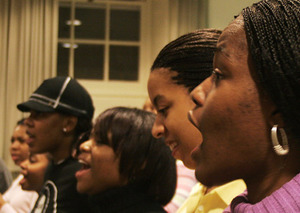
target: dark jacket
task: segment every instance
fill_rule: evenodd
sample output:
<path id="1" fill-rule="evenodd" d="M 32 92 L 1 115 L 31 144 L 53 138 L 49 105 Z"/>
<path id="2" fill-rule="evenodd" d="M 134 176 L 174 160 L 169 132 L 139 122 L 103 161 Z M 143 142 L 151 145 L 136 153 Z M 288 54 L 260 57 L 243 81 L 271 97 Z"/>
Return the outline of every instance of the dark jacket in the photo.
<path id="1" fill-rule="evenodd" d="M 102 193 L 95 196 L 91 196 L 89 200 L 90 206 L 90 210 L 91 208 L 93 213 L 164 213 L 166 212 L 159 203 L 147 195 L 143 193 L 138 191 L 132 187 L 128 186 L 124 186 L 126 187 L 121 187 L 113 189 L 108 190 Z"/>

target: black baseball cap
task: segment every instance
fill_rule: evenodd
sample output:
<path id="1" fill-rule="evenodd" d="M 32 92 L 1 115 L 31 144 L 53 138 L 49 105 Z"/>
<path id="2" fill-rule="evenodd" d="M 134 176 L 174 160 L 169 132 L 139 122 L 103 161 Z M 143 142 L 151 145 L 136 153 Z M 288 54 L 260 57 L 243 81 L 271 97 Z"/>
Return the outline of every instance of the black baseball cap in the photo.
<path id="1" fill-rule="evenodd" d="M 55 77 L 44 80 L 42 84 L 36 89 L 30 97 L 28 101 L 18 104 L 17 107 L 21 112 L 27 112 L 33 110 L 41 112 L 58 112 L 66 114 L 70 114 L 79 117 L 85 117 L 89 119 L 93 119 L 94 109 L 93 103 L 91 97 L 87 91 L 74 79 L 70 77 Z"/>

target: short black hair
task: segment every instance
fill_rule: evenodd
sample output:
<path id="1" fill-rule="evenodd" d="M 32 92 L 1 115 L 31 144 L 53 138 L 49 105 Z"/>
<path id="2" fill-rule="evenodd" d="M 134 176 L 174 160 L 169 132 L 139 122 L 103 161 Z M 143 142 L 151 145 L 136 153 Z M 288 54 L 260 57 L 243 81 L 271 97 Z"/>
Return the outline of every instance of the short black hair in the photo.
<path id="1" fill-rule="evenodd" d="M 254 63 L 255 73 L 258 79 L 258 84 L 277 106 L 279 111 L 282 115 L 286 125 L 285 128 L 291 132 L 293 137 L 300 138 L 300 60 L 300 0 L 263 0 L 243 10 L 242 15 L 251 57 Z"/>
<path id="2" fill-rule="evenodd" d="M 170 149 L 165 144 L 163 139 L 157 139 L 152 136 L 151 131 L 155 118 L 154 114 L 137 108 L 115 107 L 106 110 L 97 117 L 93 130 L 92 136 L 97 144 L 105 144 L 111 146 L 116 154 L 120 159 L 120 173 L 123 177 L 127 178 L 130 184 L 148 195 L 163 205 L 167 204 L 172 199 L 176 186 L 176 166 L 175 159 L 172 157 Z M 111 135 L 111 141 L 108 136 L 109 132 Z"/>
<path id="3" fill-rule="evenodd" d="M 168 68 L 173 71 L 174 71 L 178 74 L 172 78 L 176 84 L 182 85 L 186 87 L 190 92 L 204 80 L 211 75 L 213 68 L 213 59 L 217 41 L 222 31 L 215 29 L 201 29 L 186 34 L 181 36 L 168 44 L 162 49 L 154 61 L 150 71 L 160 68 Z"/>

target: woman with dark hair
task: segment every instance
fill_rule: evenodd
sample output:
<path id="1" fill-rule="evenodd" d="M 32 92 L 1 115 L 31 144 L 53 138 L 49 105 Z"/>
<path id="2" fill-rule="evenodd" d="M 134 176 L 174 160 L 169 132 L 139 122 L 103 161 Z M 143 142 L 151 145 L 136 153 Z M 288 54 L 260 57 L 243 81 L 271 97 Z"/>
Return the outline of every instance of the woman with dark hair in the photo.
<path id="1" fill-rule="evenodd" d="M 148 90 L 149 96 L 157 112 L 156 119 L 152 129 L 153 135 L 158 138 L 164 137 L 166 144 L 171 148 L 173 157 L 182 161 L 188 168 L 195 169 L 196 165 L 190 155 L 193 149 L 197 147 L 202 141 L 202 135 L 189 121 L 187 117 L 188 111 L 195 106 L 190 96 L 190 92 L 200 83 L 206 79 L 211 74 L 214 51 L 216 50 L 216 44 L 221 31 L 214 29 L 202 29 L 184 35 L 176 39 L 165 46 L 158 55 L 152 66 L 148 82 Z M 205 186 L 199 183 L 194 186 L 190 195 L 185 202 L 182 204 L 177 212 L 222 212 L 229 204 L 232 198 L 244 191 L 245 187 L 243 181 L 240 180 L 221 185 L 217 187 L 211 186 Z M 191 181 L 187 179 L 187 184 Z"/>
<path id="2" fill-rule="evenodd" d="M 197 179 L 207 185 L 219 184 L 240 178 L 244 180 L 247 186 L 247 191 L 234 199 L 226 212 L 300 212 L 300 110 L 300 2 L 296 0 L 264 0 L 244 9 L 240 15 L 224 30 L 219 39 L 214 60 L 214 73 L 191 93 L 197 106 L 189 114 L 190 119 L 199 129 L 203 135 L 203 142 L 192 154 L 197 164 L 196 173 Z"/>
<path id="3" fill-rule="evenodd" d="M 80 168 L 80 164 L 72 156 L 72 151 L 75 143 L 81 134 L 91 129 L 94 110 L 92 100 L 89 94 L 76 80 L 69 77 L 55 77 L 44 80 L 42 84 L 36 89 L 27 101 L 17 105 L 18 109 L 23 112 L 30 112 L 29 116 L 25 121 L 27 128 L 26 132 L 29 136 L 28 143 L 30 151 L 33 154 L 48 152 L 52 159 L 45 174 L 45 182 L 32 212 L 70 212 L 74 213 L 79 212 L 84 212 L 86 209 L 87 196 L 80 195 L 76 190 L 76 183 L 75 172 Z"/>
<path id="4" fill-rule="evenodd" d="M 138 109 L 121 107 L 115 107 L 107 110 L 100 114 L 96 120 L 90 139 L 80 145 L 78 158 L 80 163 L 83 165 L 81 170 L 76 173 L 77 183 L 77 190 L 81 193 L 89 194 L 92 212 L 118 213 L 145 212 L 165 212 L 162 207 L 170 201 L 174 193 L 176 184 L 176 172 L 175 161 L 171 155 L 169 148 L 165 145 L 162 139 L 155 139 L 151 134 L 151 129 L 156 116 L 152 113 Z"/>

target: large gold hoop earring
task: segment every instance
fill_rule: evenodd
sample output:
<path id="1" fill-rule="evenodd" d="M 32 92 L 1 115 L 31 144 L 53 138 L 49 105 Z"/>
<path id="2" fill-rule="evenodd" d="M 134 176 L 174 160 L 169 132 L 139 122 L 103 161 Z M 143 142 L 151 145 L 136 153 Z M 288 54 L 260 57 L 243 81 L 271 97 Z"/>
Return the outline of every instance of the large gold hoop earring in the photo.
<path id="1" fill-rule="evenodd" d="M 283 128 L 279 128 L 278 127 L 278 125 L 274 125 L 271 130 L 271 136 L 273 147 L 274 150 L 276 154 L 280 156 L 288 154 L 289 150 L 288 141 L 285 131 Z M 277 131 L 279 129 L 279 132 L 281 136 L 282 141 L 282 145 L 279 144 L 278 136 Z"/>

